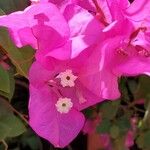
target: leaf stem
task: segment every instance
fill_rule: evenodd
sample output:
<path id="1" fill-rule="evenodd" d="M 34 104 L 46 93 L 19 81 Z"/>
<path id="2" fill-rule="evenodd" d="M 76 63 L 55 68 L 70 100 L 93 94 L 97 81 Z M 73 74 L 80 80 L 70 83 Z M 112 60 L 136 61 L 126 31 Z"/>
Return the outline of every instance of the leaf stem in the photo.
<path id="1" fill-rule="evenodd" d="M 23 114 L 22 114 L 9 104 L 11 109 L 12 109 L 12 111 L 18 115 L 27 125 L 29 124 L 28 120 L 25 118 Z"/>
<path id="2" fill-rule="evenodd" d="M 3 98 L 1 99 L 4 99 L 6 101 L 10 109 L 15 113 L 17 114 L 15 115 L 18 115 L 28 126 L 29 124 L 28 120 L 23 116 L 26 116 L 22 114 L 18 111 L 8 102 Z"/>
<path id="3" fill-rule="evenodd" d="M 4 146 L 4 150 L 8 150 L 8 146 L 6 142 L 4 141 L 6 140 L 1 140 L 1 142 Z"/>

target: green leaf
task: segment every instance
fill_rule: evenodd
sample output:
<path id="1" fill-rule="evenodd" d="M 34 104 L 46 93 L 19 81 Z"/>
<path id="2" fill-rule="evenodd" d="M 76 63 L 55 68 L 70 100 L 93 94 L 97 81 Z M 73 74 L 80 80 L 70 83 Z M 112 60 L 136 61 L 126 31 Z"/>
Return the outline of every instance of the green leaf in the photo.
<path id="1" fill-rule="evenodd" d="M 100 105 L 100 112 L 102 113 L 102 117 L 105 119 L 110 119 L 110 120 L 114 118 L 118 110 L 120 102 L 121 101 L 117 100 L 112 102 L 111 101 L 105 102 Z"/>
<path id="2" fill-rule="evenodd" d="M 7 71 L 7 72 L 9 76 L 9 93 L 5 92 L 0 90 L 0 95 L 4 96 L 5 97 L 10 101 L 12 98 L 14 93 L 15 87 L 14 73 L 12 70 L 11 70 Z"/>
<path id="3" fill-rule="evenodd" d="M 14 137 L 19 135 L 25 132 L 26 130 L 26 129 L 24 125 L 21 120 L 14 115 L 10 115 L 6 117 L 3 121 L 3 123 L 6 123 L 4 124 L 9 125 L 9 134 L 8 132 L 7 137 Z"/>
<path id="4" fill-rule="evenodd" d="M 119 135 L 120 130 L 118 126 L 114 125 L 110 128 L 110 136 L 114 139 L 116 139 Z"/>
<path id="5" fill-rule="evenodd" d="M 28 0 L 1 0 L 0 3 L 0 8 L 4 10 L 4 12 L 8 13 L 7 14 L 15 11 L 22 10 L 28 6 Z"/>
<path id="6" fill-rule="evenodd" d="M 0 99 L 0 140 L 2 140 L 6 138 L 7 137 L 14 137 L 19 135 L 26 131 L 26 127 L 25 126 L 20 119 L 17 118 L 13 113 L 10 106 L 5 100 Z"/>
<path id="7" fill-rule="evenodd" d="M 148 131 L 144 134 L 144 147 L 147 148 L 145 149 L 150 148 L 150 130 Z"/>
<path id="8" fill-rule="evenodd" d="M 0 7 L 0 15 L 5 15 L 5 13 Z"/>
<path id="9" fill-rule="evenodd" d="M 94 107 L 88 107 L 90 108 L 86 109 L 83 111 L 85 116 L 87 117 L 85 118 L 91 118 L 92 119 L 93 118 L 93 114 L 95 110 L 95 109 L 92 108 Z"/>
<path id="10" fill-rule="evenodd" d="M 137 139 L 136 142 L 139 148 L 143 149 L 144 147 L 144 137 L 142 133 Z"/>
<path id="11" fill-rule="evenodd" d="M 31 150 L 42 150 L 42 144 L 40 138 L 37 136 L 32 132 L 31 132 L 30 128 L 28 131 L 21 136 L 20 140 L 21 144 L 22 142 L 23 148 L 28 147 L 30 147 Z"/>
<path id="12" fill-rule="evenodd" d="M 6 93 L 10 93 L 10 84 L 9 75 L 7 71 L 0 66 L 0 90 Z"/>
<path id="13" fill-rule="evenodd" d="M 150 97 L 150 90 L 149 86 L 150 82 L 150 78 L 149 77 L 145 75 L 144 77 L 144 75 L 140 77 L 139 80 L 139 86 L 136 96 L 135 100 L 136 99 L 147 98 L 149 95 Z"/>
<path id="14" fill-rule="evenodd" d="M 131 125 L 130 124 L 130 120 L 128 119 L 131 119 L 126 117 L 126 116 L 124 116 L 122 117 L 117 120 L 116 119 L 116 124 L 119 128 L 121 134 L 123 135 L 130 129 Z"/>
<path id="15" fill-rule="evenodd" d="M 7 137 L 7 136 L 9 132 L 9 126 L 2 122 L 0 122 L 0 141 Z"/>
<path id="16" fill-rule="evenodd" d="M 97 127 L 97 132 L 100 133 L 109 133 L 111 127 L 111 123 L 110 120 L 104 119 Z"/>
<path id="17" fill-rule="evenodd" d="M 143 149 L 146 150 L 144 149 L 148 150 L 149 150 L 150 146 L 150 130 L 146 130 L 145 132 L 140 133 L 140 134 L 137 139 L 136 142 L 139 148 Z"/>
<path id="18" fill-rule="evenodd" d="M 9 36 L 8 31 L 4 28 L 0 28 L 0 46 L 4 48 L 3 49 L 10 59 L 12 63 L 13 63 L 20 75 L 24 75 L 22 76 L 27 77 L 28 73 L 28 71 L 32 63 L 34 54 L 34 50 L 31 47 L 27 46 L 22 48 L 18 48 L 14 45 Z"/>

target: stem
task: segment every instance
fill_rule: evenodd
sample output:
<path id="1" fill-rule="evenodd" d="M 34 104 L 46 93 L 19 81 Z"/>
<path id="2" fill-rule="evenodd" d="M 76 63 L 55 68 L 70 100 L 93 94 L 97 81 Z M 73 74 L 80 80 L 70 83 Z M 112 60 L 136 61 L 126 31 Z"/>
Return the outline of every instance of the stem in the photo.
<path id="1" fill-rule="evenodd" d="M 131 103 L 126 101 L 128 105 L 128 108 L 133 108 L 133 109 L 142 113 L 144 113 L 146 112 L 142 109 L 138 108 L 134 105 L 136 105 L 136 102 L 135 101 L 131 102 Z"/>
<path id="2" fill-rule="evenodd" d="M 5 98 L 1 97 L 5 102 L 6 100 L 6 102 L 11 110 L 15 113 L 27 124 L 29 124 L 27 119 L 26 118 L 25 119 L 26 115 L 22 114 L 18 111 L 8 102 L 7 101 Z M 25 116 L 25 117 L 24 118 L 24 116 Z"/>
<path id="3" fill-rule="evenodd" d="M 6 142 L 3 140 L 1 142 L 4 146 L 4 150 L 8 150 L 8 146 Z"/>
<path id="4" fill-rule="evenodd" d="M 32 61 L 35 56 L 34 54 L 33 56 L 23 61 L 19 62 L 20 65 L 22 65 L 29 62 L 30 61 Z"/>
<path id="5" fill-rule="evenodd" d="M 8 54 L 6 50 L 0 45 L 0 51 L 7 56 Z"/>
<path id="6" fill-rule="evenodd" d="M 24 115 L 17 111 L 11 104 L 7 102 L 9 107 L 10 107 L 11 110 L 15 113 L 27 124 L 29 124 L 27 118 L 26 120 L 24 116 L 27 116 L 25 115 Z M 5 101 L 6 101 L 6 100 L 5 99 Z"/>
<path id="7" fill-rule="evenodd" d="M 130 102 L 131 101 L 135 100 L 134 99 L 134 96 L 130 89 L 128 82 L 128 80 L 126 80 L 125 84 L 128 94 Z"/>
<path id="8" fill-rule="evenodd" d="M 29 124 L 27 119 L 25 119 L 24 115 L 19 112 L 13 107 L 9 104 L 11 109 L 12 109 L 12 111 L 18 115 L 26 124 Z"/>
<path id="9" fill-rule="evenodd" d="M 149 101 L 148 106 L 143 119 L 143 122 L 149 126 L 150 124 L 150 103 Z"/>

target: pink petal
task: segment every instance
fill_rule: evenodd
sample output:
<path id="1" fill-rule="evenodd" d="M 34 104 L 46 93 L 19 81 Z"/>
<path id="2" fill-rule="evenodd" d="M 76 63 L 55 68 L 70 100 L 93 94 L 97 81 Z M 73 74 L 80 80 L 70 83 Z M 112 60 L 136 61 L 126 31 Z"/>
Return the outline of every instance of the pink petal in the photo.
<path id="1" fill-rule="evenodd" d="M 119 72 L 117 73 L 120 74 L 130 76 L 134 76 L 142 74 L 145 74 L 150 75 L 150 65 L 149 67 L 150 60 L 149 58 L 145 59 L 137 56 L 138 57 L 134 56 L 136 57 L 129 57 L 123 60 L 121 61 L 123 62 L 118 63 L 116 67 L 114 69 L 115 72 Z"/>
<path id="2" fill-rule="evenodd" d="M 88 47 L 96 43 L 98 40 L 100 38 L 103 27 L 97 19 L 91 14 L 86 10 L 76 5 L 72 4 L 68 5 L 67 5 L 64 11 L 64 15 L 69 24 L 70 30 L 71 36 L 70 34 L 70 39 L 72 42 L 72 58 L 76 57 L 79 53 Z"/>
<path id="3" fill-rule="evenodd" d="M 62 148 L 68 145 L 78 134 L 82 128 L 84 124 L 84 118 L 83 114 L 74 109 L 70 110 L 70 112 L 66 114 L 61 114 L 56 110 L 55 105 L 57 98 L 54 94 L 51 93 L 48 89 L 44 88 L 40 90 L 38 90 L 34 88 L 30 85 L 30 97 L 29 110 L 30 120 L 30 124 L 33 129 L 37 134 L 46 139 L 50 142 L 56 147 L 60 147 Z"/>
<path id="4" fill-rule="evenodd" d="M 118 89 L 118 77 L 114 74 L 112 73 L 111 68 L 111 67 L 106 64 L 109 63 L 109 59 L 111 61 L 106 53 L 110 47 L 107 47 L 107 41 L 101 48 L 101 46 L 96 48 L 95 53 L 94 51 L 88 59 L 86 59 L 85 67 L 84 65 L 83 67 L 80 74 L 81 83 L 89 90 L 94 94 L 104 99 L 115 99 L 119 97 L 120 95 L 120 93 Z"/>
<path id="5" fill-rule="evenodd" d="M 36 61 L 36 62 L 33 63 L 30 69 L 29 74 L 29 79 L 31 84 L 35 87 L 39 89 L 44 86 L 48 84 L 46 83 L 51 79 L 52 75 L 52 71 L 54 68 L 52 67 L 54 67 L 51 63 L 51 66 L 49 68 L 49 70 L 43 68 L 41 64 L 40 63 Z M 51 70 L 50 68 L 51 67 Z"/>
<path id="6" fill-rule="evenodd" d="M 51 57 L 61 60 L 65 60 L 71 57 L 72 49 L 71 50 L 72 42 L 73 41 L 69 41 L 69 40 L 64 43 L 64 44 L 57 47 L 57 44 L 56 47 L 51 48 L 51 45 L 49 43 L 51 42 L 47 41 L 47 48 L 45 43 L 45 46 L 43 42 L 43 44 L 45 48 L 44 50 L 44 48 L 39 51 L 37 51 L 36 56 L 36 58 L 39 62 L 44 63 L 43 61 L 44 57 Z"/>
<path id="7" fill-rule="evenodd" d="M 8 27 L 11 32 L 11 35 L 15 42 L 18 47 L 22 47 L 22 46 L 30 44 L 33 48 L 37 49 L 38 48 L 37 39 L 38 38 L 33 35 L 37 33 L 33 33 L 33 29 L 38 26 L 41 26 L 41 22 L 43 25 L 44 26 L 44 22 L 46 24 L 45 26 L 48 27 L 50 27 L 57 31 L 61 36 L 62 37 L 66 39 L 68 37 L 69 33 L 69 29 L 67 24 L 65 20 L 61 14 L 60 13 L 56 6 L 50 3 L 40 3 L 38 4 L 32 5 L 28 7 L 23 11 L 13 13 L 7 16 L 1 16 L 0 19 L 0 26 L 3 26 Z M 60 23 L 61 21 L 61 25 L 60 27 Z M 52 36 L 51 34 L 51 36 L 50 39 Z"/>
<path id="8" fill-rule="evenodd" d="M 124 18 L 123 13 L 123 12 L 129 5 L 129 1 L 127 0 L 112 0 L 114 1 L 110 0 L 106 0 L 108 4 L 112 17 L 113 20 L 120 20 Z"/>
<path id="9" fill-rule="evenodd" d="M 91 35 L 96 36 L 100 34 L 98 33 L 101 33 L 102 26 L 98 20 L 91 14 L 86 10 L 76 5 L 72 4 L 68 5 L 67 5 L 64 11 L 64 15 L 66 19 L 68 22 L 70 28 L 71 36 L 72 37 L 80 35 Z"/>
<path id="10" fill-rule="evenodd" d="M 104 101 L 104 98 L 100 97 L 100 95 L 97 96 L 91 89 L 91 91 L 81 83 L 80 82 L 79 80 L 77 83 L 76 81 L 76 87 L 72 88 L 67 88 L 63 89 L 63 92 L 62 92 L 65 97 L 69 97 L 73 100 L 74 104 L 74 107 L 78 110 L 80 111 L 94 105 L 103 101 Z"/>
<path id="11" fill-rule="evenodd" d="M 126 15 L 131 18 L 131 19 L 135 21 L 139 21 L 143 20 L 147 17 L 148 17 L 150 13 L 150 8 L 149 10 L 150 5 L 150 1 L 148 0 L 134 0 L 134 1 L 126 11 Z"/>

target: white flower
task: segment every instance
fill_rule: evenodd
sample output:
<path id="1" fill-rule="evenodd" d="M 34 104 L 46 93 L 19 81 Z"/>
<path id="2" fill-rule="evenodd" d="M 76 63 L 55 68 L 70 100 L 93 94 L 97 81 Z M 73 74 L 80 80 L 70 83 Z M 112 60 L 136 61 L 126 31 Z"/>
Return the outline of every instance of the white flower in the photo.
<path id="1" fill-rule="evenodd" d="M 63 113 L 68 113 L 72 107 L 73 105 L 73 104 L 70 98 L 65 98 L 67 97 L 63 98 L 59 98 L 56 104 L 55 105 L 58 112 Z"/>
<path id="2" fill-rule="evenodd" d="M 77 79 L 77 75 L 76 77 L 72 72 L 72 70 L 69 70 L 69 69 L 65 71 L 60 73 L 56 78 L 60 78 L 61 80 L 61 84 L 63 87 L 70 86 L 68 87 L 73 87 L 75 84 L 75 80 Z"/>

